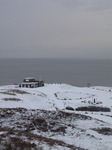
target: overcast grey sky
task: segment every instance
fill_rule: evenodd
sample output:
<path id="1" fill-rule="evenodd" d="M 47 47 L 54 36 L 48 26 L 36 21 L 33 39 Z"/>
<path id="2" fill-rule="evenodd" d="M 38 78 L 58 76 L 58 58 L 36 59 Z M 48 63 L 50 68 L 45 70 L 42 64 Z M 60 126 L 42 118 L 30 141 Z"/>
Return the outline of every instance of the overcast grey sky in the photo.
<path id="1" fill-rule="evenodd" d="M 11 58 L 16 57 L 22 58 L 26 57 L 27 58 L 52 58 L 56 57 L 61 58 L 112 58 L 112 0 L 0 0 L 0 57 L 3 58 L 7 57 Z"/>

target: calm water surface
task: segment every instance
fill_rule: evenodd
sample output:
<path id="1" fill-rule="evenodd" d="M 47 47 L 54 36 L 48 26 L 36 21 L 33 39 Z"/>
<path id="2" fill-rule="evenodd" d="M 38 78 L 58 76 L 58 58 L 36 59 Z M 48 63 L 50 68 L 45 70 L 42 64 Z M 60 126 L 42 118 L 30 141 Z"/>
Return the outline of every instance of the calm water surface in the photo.
<path id="1" fill-rule="evenodd" d="M 91 85 L 112 86 L 112 60 L 85 60 L 65 59 L 0 59 L 0 85 L 19 83 L 22 81 L 24 77 L 34 77 L 37 79 L 41 79 L 45 81 L 47 83 L 64 83 L 71 84 L 77 86 L 87 86 L 87 83 L 91 82 Z"/>

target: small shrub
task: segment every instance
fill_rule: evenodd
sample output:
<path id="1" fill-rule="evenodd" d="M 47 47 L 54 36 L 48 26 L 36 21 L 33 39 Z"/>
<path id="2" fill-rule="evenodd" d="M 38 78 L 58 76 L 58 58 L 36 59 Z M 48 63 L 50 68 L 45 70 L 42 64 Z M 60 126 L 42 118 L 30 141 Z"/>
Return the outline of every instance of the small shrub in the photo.
<path id="1" fill-rule="evenodd" d="M 67 110 L 71 110 L 74 111 L 74 108 L 69 106 L 66 107 Z"/>
<path id="2" fill-rule="evenodd" d="M 106 135 L 112 135 L 112 128 L 107 128 L 106 127 L 102 128 L 92 129 L 94 130 L 101 134 Z"/>

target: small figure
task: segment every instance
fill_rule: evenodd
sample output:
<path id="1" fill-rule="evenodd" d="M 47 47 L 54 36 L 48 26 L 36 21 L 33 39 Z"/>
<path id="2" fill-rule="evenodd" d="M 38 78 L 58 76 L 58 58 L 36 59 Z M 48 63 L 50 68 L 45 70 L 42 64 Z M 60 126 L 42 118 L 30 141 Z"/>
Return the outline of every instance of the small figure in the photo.
<path id="1" fill-rule="evenodd" d="M 95 97 L 94 99 L 94 104 L 95 102 Z"/>
<path id="2" fill-rule="evenodd" d="M 90 83 L 87 83 L 87 84 L 88 89 L 91 85 Z"/>

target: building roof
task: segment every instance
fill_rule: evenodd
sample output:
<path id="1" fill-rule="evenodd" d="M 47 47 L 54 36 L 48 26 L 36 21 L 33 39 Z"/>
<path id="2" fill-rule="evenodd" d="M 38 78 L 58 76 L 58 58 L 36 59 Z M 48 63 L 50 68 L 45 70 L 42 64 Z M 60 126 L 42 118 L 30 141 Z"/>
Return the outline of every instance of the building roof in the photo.
<path id="1" fill-rule="evenodd" d="M 25 77 L 27 78 L 23 78 L 26 80 L 36 79 L 33 77 Z"/>

